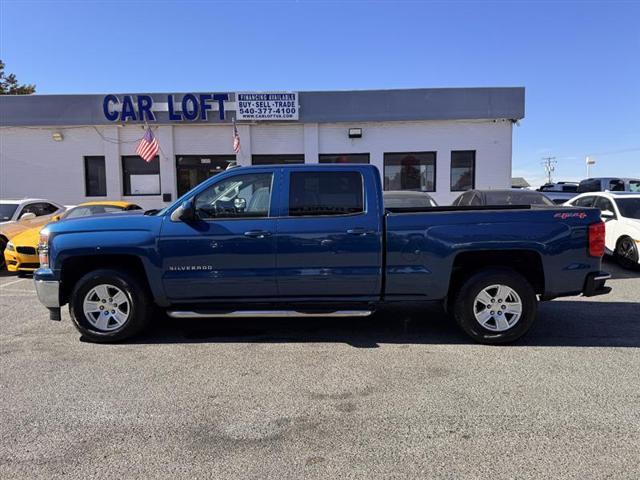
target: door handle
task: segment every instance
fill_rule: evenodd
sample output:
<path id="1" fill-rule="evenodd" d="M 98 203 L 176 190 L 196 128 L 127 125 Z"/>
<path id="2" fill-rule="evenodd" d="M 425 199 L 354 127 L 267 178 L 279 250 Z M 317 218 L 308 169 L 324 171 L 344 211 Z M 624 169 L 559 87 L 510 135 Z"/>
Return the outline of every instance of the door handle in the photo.
<path id="1" fill-rule="evenodd" d="M 254 238 L 262 239 L 271 236 L 271 232 L 266 231 L 262 230 L 251 230 L 244 233 L 244 236 Z"/>
<path id="2" fill-rule="evenodd" d="M 355 228 L 347 230 L 347 234 L 360 236 L 364 236 L 372 232 L 365 230 L 367 229 L 361 228 Z"/>

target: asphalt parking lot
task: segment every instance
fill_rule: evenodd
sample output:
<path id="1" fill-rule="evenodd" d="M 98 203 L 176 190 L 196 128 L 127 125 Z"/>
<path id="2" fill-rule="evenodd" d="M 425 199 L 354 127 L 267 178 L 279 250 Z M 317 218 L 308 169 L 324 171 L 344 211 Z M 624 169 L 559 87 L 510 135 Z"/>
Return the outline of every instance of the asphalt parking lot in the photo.
<path id="1" fill-rule="evenodd" d="M 0 478 L 440 478 L 445 479 L 506 478 L 638 478 L 640 470 L 640 273 L 624 271 L 607 261 L 604 268 L 612 272 L 614 292 L 606 297 L 561 299 L 541 305 L 538 322 L 526 338 L 513 346 L 491 347 L 469 343 L 437 308 L 421 314 L 410 310 L 380 314 L 368 319 L 159 320 L 149 333 L 130 344 L 96 345 L 80 341 L 65 309 L 62 322 L 49 322 L 46 310 L 37 303 L 30 278 L 0 277 Z"/>

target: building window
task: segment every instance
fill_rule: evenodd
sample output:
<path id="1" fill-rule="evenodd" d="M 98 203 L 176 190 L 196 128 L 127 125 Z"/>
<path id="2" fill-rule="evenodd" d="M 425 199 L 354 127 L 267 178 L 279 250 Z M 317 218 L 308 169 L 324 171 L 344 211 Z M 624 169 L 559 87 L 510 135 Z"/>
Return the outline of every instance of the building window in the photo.
<path id="1" fill-rule="evenodd" d="M 463 191 L 473 189 L 475 188 L 475 151 L 471 150 L 467 151 L 451 151 L 451 191 Z"/>
<path id="2" fill-rule="evenodd" d="M 252 155 L 252 165 L 267 165 L 290 164 L 305 164 L 305 159 L 304 154 L 287 154 L 283 155 Z"/>
<path id="3" fill-rule="evenodd" d="M 137 155 L 135 156 L 122 156 L 123 180 L 123 188 L 125 196 L 160 195 L 160 182 L 159 159 L 158 155 L 149 162 L 147 162 Z"/>
<path id="4" fill-rule="evenodd" d="M 384 186 L 385 190 L 414 190 L 428 192 L 435 192 L 436 152 L 413 152 L 409 153 L 384 153 Z"/>
<path id="5" fill-rule="evenodd" d="M 319 172 L 291 172 L 290 177 L 289 200 L 289 216 L 345 215 L 363 212 L 363 182 L 361 174 L 354 172 Z"/>
<path id="6" fill-rule="evenodd" d="M 369 153 L 359 153 L 355 154 L 319 154 L 319 163 L 327 163 L 350 164 L 366 164 L 370 163 L 370 157 Z"/>
<path id="7" fill-rule="evenodd" d="M 84 156 L 85 176 L 85 194 L 87 197 L 100 196 L 107 196 L 106 182 L 105 156 Z"/>
<path id="8" fill-rule="evenodd" d="M 181 196 L 210 177 L 222 172 L 232 163 L 236 160 L 235 155 L 176 155 L 177 182 L 177 190 L 178 196 Z"/>

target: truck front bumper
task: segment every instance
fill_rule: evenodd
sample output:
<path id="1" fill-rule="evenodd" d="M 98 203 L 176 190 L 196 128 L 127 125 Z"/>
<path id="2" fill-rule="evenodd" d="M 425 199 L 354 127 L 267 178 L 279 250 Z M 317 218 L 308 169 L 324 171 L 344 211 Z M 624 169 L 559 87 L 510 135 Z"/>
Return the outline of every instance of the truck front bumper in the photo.
<path id="1" fill-rule="evenodd" d="M 34 279 L 35 287 L 39 301 L 46 307 L 48 308 L 50 315 L 50 319 L 59 321 L 61 319 L 60 312 L 60 282 L 56 280 L 46 280 Z"/>
<path id="2" fill-rule="evenodd" d="M 600 271 L 602 272 L 593 272 L 588 274 L 584 285 L 583 292 L 582 292 L 585 297 L 590 297 L 609 293 L 613 289 L 610 287 L 604 285 L 607 279 L 611 278 L 611 275 L 609 273 Z"/>

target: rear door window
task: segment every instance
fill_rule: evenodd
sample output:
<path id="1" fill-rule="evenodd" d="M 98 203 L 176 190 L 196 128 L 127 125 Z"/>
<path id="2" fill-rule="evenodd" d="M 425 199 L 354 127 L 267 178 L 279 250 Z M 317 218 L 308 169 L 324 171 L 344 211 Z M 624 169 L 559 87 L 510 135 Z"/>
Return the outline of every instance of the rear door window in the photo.
<path id="1" fill-rule="evenodd" d="M 608 190 L 613 191 L 624 191 L 625 189 L 624 181 L 619 179 L 612 179 L 611 181 L 610 179 L 608 186 Z"/>
<path id="2" fill-rule="evenodd" d="M 608 210 L 609 211 L 615 214 L 615 211 L 613 206 L 610 200 L 606 198 L 602 197 L 597 197 L 594 203 L 594 206 L 602 211 Z"/>
<path id="3" fill-rule="evenodd" d="M 363 181 L 360 172 L 291 172 L 290 178 L 288 216 L 316 216 L 356 214 L 364 211 Z"/>

